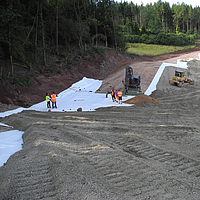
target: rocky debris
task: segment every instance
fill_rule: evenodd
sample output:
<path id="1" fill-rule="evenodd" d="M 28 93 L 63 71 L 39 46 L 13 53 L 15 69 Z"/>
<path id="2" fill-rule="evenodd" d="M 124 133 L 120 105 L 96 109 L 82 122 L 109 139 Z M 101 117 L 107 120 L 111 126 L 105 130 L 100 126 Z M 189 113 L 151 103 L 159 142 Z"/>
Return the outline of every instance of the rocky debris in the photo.
<path id="1" fill-rule="evenodd" d="M 143 95 L 139 95 L 128 100 L 122 103 L 133 104 L 137 104 L 146 103 L 146 102 L 154 104 L 159 103 L 160 103 L 159 101 L 147 95 L 141 94 Z"/>

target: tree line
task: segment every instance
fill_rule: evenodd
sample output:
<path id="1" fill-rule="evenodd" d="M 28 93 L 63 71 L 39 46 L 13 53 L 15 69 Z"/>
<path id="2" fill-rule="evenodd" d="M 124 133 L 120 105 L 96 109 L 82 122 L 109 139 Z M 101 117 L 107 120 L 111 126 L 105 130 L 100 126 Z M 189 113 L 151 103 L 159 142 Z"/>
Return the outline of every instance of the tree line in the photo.
<path id="1" fill-rule="evenodd" d="M 191 6 L 184 4 L 173 4 L 171 8 L 169 3 L 159 0 L 156 4 L 139 5 L 122 1 L 119 3 L 112 0 L 19 0 L 11 0 L 7 1 L 1 1 L 0 6 L 0 58 L 11 58 L 24 62 L 28 60 L 34 62 L 41 57 L 45 66 L 46 64 L 46 53 L 59 53 L 59 49 L 64 47 L 70 50 L 77 45 L 80 49 L 84 49 L 90 46 L 101 46 L 113 48 L 117 50 L 125 50 L 126 46 L 126 42 L 140 42 L 158 44 L 184 45 L 194 43 L 200 32 L 200 8 Z"/>

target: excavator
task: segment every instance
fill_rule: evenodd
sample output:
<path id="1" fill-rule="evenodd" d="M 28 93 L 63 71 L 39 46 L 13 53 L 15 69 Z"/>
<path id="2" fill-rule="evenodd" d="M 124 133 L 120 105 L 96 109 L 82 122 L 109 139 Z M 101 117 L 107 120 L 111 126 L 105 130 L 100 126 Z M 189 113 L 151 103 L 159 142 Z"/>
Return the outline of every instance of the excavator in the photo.
<path id="1" fill-rule="evenodd" d="M 185 83 L 189 83 L 190 85 L 194 85 L 194 80 L 192 79 L 188 79 L 186 73 L 186 71 L 176 70 L 175 69 L 175 74 L 169 81 L 170 84 L 173 84 L 179 87 L 182 87 Z"/>
<path id="2" fill-rule="evenodd" d="M 123 95 L 139 95 L 144 93 L 141 90 L 141 79 L 140 75 L 133 75 L 133 70 L 130 66 L 126 66 L 125 80 L 122 81 L 122 82 L 124 85 Z M 107 95 L 112 93 L 109 90 L 106 94 L 106 98 L 109 96 Z"/>
<path id="3" fill-rule="evenodd" d="M 125 81 L 121 81 L 124 83 L 124 90 L 125 94 L 134 93 L 141 93 L 141 79 L 140 75 L 133 75 L 133 70 L 130 66 L 126 66 L 126 68 Z"/>

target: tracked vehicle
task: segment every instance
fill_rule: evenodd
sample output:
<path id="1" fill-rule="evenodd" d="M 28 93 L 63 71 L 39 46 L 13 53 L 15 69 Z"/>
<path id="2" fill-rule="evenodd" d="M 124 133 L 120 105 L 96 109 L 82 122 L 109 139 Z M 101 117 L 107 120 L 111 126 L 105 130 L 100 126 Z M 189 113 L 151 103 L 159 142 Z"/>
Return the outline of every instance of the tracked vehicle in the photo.
<path id="1" fill-rule="evenodd" d="M 191 84 L 189 85 L 193 85 L 194 84 L 194 80 L 192 79 L 188 79 L 185 71 L 175 70 L 175 74 L 172 78 L 172 79 L 169 80 L 169 83 L 172 84 L 177 85 L 175 86 L 181 87 L 186 83 Z"/>
<path id="2" fill-rule="evenodd" d="M 140 75 L 133 75 L 133 70 L 130 66 L 126 66 L 126 69 L 125 80 L 121 82 L 125 83 L 124 84 L 124 93 L 127 94 L 134 95 L 143 94 L 141 90 L 141 79 Z"/>
<path id="3" fill-rule="evenodd" d="M 130 66 L 126 66 L 126 69 L 125 78 L 126 79 L 122 80 L 122 83 L 124 84 L 123 95 L 135 95 L 133 96 L 143 94 L 143 92 L 141 90 L 141 79 L 140 75 L 133 75 L 133 70 Z M 109 90 L 106 94 L 106 98 L 109 96 L 107 95 L 112 93 Z"/>

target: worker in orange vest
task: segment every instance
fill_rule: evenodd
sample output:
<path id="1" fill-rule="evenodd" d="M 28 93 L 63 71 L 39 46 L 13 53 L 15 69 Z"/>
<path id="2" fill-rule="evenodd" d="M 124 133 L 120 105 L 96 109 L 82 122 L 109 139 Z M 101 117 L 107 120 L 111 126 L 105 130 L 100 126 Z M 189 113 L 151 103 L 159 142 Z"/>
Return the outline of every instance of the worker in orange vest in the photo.
<path id="1" fill-rule="evenodd" d="M 118 94 L 119 100 L 119 104 L 122 104 L 122 94 L 123 94 L 119 89 Z"/>
<path id="2" fill-rule="evenodd" d="M 115 93 L 113 88 L 111 91 L 111 96 L 114 103 L 115 100 Z"/>
<path id="3" fill-rule="evenodd" d="M 118 91 L 116 89 L 115 94 L 117 104 L 119 99 L 118 95 Z"/>
<path id="4" fill-rule="evenodd" d="M 56 99 L 57 95 L 53 92 L 51 96 L 52 108 L 57 108 L 56 101 Z"/>

